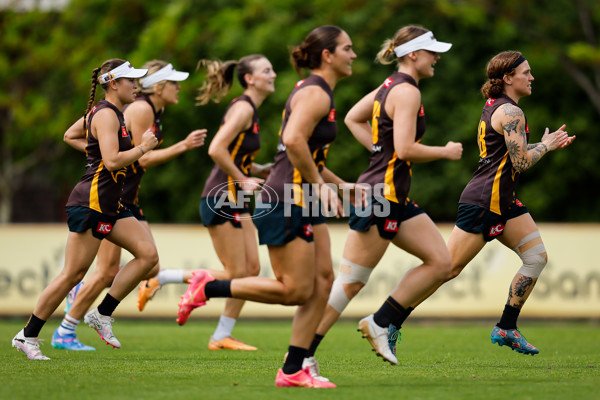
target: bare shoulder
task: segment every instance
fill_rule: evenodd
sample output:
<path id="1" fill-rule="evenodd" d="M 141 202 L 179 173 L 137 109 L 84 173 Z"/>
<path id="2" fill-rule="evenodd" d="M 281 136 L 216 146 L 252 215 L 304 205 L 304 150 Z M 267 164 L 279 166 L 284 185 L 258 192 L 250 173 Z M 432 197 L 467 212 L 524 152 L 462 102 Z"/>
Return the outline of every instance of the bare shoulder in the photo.
<path id="1" fill-rule="evenodd" d="M 115 112 L 111 108 L 107 107 L 101 109 L 94 112 L 94 116 L 92 120 L 92 125 L 100 124 L 104 125 L 107 124 L 111 124 L 118 125 L 119 123 L 118 118 Z"/>
<path id="2" fill-rule="evenodd" d="M 517 133 L 521 129 L 518 127 L 524 126 L 525 117 L 523 111 L 518 107 L 509 103 L 501 105 L 492 115 L 491 118 L 492 126 L 494 130 L 503 135 L 513 132 Z"/>
<path id="3" fill-rule="evenodd" d="M 402 83 L 392 88 L 386 100 L 385 104 L 386 112 L 391 115 L 403 110 L 412 115 L 421 105 L 421 94 L 419 88 L 407 83 Z"/>
<path id="4" fill-rule="evenodd" d="M 228 114 L 253 114 L 254 110 L 251 104 L 247 101 L 237 101 L 233 104 L 232 104 L 228 111 Z"/>
<path id="5" fill-rule="evenodd" d="M 500 112 L 501 115 L 510 118 L 508 119 L 516 118 L 520 118 L 524 117 L 524 115 L 523 111 L 519 107 L 509 103 L 505 103 L 499 107 L 497 111 L 501 111 Z"/>
<path id="6" fill-rule="evenodd" d="M 152 106 L 146 101 L 134 101 L 134 102 L 128 105 L 124 112 L 124 115 L 127 115 L 129 113 L 138 113 L 142 114 L 149 113 L 153 115 L 153 113 Z"/>
<path id="7" fill-rule="evenodd" d="M 330 98 L 328 94 L 324 89 L 319 86 L 315 85 L 309 85 L 296 92 L 294 95 L 293 102 L 295 101 L 307 99 L 307 98 L 315 101 L 321 103 L 325 102 L 329 105 Z"/>
<path id="8" fill-rule="evenodd" d="M 397 93 L 399 92 L 407 94 L 418 95 L 420 96 L 420 89 L 412 84 L 411 84 L 407 82 L 403 82 L 403 83 L 398 84 L 391 89 L 390 93 Z"/>
<path id="9" fill-rule="evenodd" d="M 291 106 L 292 110 L 302 109 L 311 113 L 309 114 L 326 115 L 329 111 L 331 101 L 327 92 L 322 88 L 316 85 L 310 85 L 295 93 L 292 99 Z"/>
<path id="10" fill-rule="evenodd" d="M 224 117 L 225 124 L 232 129 L 237 131 L 249 128 L 251 124 L 253 115 L 254 115 L 254 110 L 251 104 L 246 101 L 237 101 L 228 109 Z"/>
<path id="11" fill-rule="evenodd" d="M 119 129 L 120 123 L 115 112 L 111 109 L 107 108 L 103 108 L 95 112 L 91 123 L 90 130 L 94 137 L 98 138 L 105 133 L 110 135 L 111 132 L 115 132 Z"/>
<path id="12" fill-rule="evenodd" d="M 413 85 L 406 83 L 402 83 L 397 85 L 391 89 L 389 95 L 388 93 L 388 98 L 394 99 L 394 101 L 400 100 L 401 101 L 405 101 L 409 103 L 416 102 L 420 104 L 421 100 L 421 93 L 419 89 Z"/>

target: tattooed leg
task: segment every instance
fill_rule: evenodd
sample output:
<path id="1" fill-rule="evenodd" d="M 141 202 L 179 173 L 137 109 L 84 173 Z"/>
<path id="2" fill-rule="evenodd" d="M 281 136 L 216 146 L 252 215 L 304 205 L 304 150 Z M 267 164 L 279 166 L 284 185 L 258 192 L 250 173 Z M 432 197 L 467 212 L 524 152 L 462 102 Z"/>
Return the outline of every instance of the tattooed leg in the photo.
<path id="1" fill-rule="evenodd" d="M 509 291 L 507 302 L 507 305 L 521 309 L 529 296 L 537 280 L 536 278 L 527 277 L 518 273 L 514 278 L 510 286 Z"/>

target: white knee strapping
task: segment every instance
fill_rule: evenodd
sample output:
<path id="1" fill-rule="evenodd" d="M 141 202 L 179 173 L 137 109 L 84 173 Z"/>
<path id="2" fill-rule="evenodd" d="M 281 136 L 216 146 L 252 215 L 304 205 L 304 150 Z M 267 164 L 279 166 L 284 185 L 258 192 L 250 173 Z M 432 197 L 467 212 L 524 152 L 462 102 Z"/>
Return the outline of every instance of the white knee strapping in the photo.
<path id="1" fill-rule="evenodd" d="M 536 239 L 534 238 L 540 237 L 539 231 L 536 231 L 528 235 L 521 239 L 513 249 L 518 254 L 520 254 L 519 247 L 520 247 L 531 240 Z"/>
<path id="2" fill-rule="evenodd" d="M 345 284 L 355 283 L 359 282 L 365 284 L 368 282 L 369 277 L 373 270 L 373 268 L 364 267 L 356 264 L 345 259 L 342 259 L 340 267 L 340 273 L 333 283 L 328 302 L 330 306 L 341 314 L 348 304 L 350 300 L 347 296 L 344 289 Z"/>
<path id="3" fill-rule="evenodd" d="M 513 249 L 522 260 L 523 264 L 517 273 L 519 273 L 527 277 L 538 278 L 540 275 L 547 262 L 546 255 L 545 257 L 546 251 L 544 244 L 540 243 L 523 252 L 520 252 L 519 247 L 540 236 L 539 232 L 537 231 L 524 237 Z"/>

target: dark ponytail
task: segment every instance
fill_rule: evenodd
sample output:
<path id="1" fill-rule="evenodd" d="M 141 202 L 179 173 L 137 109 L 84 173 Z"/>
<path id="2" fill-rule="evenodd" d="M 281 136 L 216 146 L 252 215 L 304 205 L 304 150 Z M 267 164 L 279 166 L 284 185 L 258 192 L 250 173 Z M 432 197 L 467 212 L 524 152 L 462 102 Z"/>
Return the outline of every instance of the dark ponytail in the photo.
<path id="1" fill-rule="evenodd" d="M 315 69 L 321 66 L 322 58 L 321 60 L 322 51 L 326 49 L 333 53 L 337 47 L 339 35 L 343 32 L 340 27 L 329 25 L 321 26 L 314 29 L 309 33 L 301 44 L 293 48 L 291 55 L 292 64 L 297 72 L 300 76 L 302 68 Z"/>

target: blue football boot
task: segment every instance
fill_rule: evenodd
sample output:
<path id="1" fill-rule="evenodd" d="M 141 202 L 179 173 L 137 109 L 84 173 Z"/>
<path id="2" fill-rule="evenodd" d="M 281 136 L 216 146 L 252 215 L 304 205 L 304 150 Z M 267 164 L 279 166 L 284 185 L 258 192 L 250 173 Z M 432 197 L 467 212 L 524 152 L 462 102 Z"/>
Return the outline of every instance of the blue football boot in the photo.
<path id="1" fill-rule="evenodd" d="M 531 354 L 532 356 L 539 353 L 539 350 L 528 342 L 518 329 L 511 329 L 505 330 L 495 326 L 491 333 L 491 339 L 492 343 L 496 343 L 500 346 L 506 345 L 515 351 L 526 355 Z"/>
<path id="2" fill-rule="evenodd" d="M 53 348 L 77 351 L 92 351 L 97 350 L 93 347 L 85 345 L 78 340 L 76 334 L 69 334 L 61 336 L 58 332 L 58 327 L 53 334 L 51 344 Z"/>

